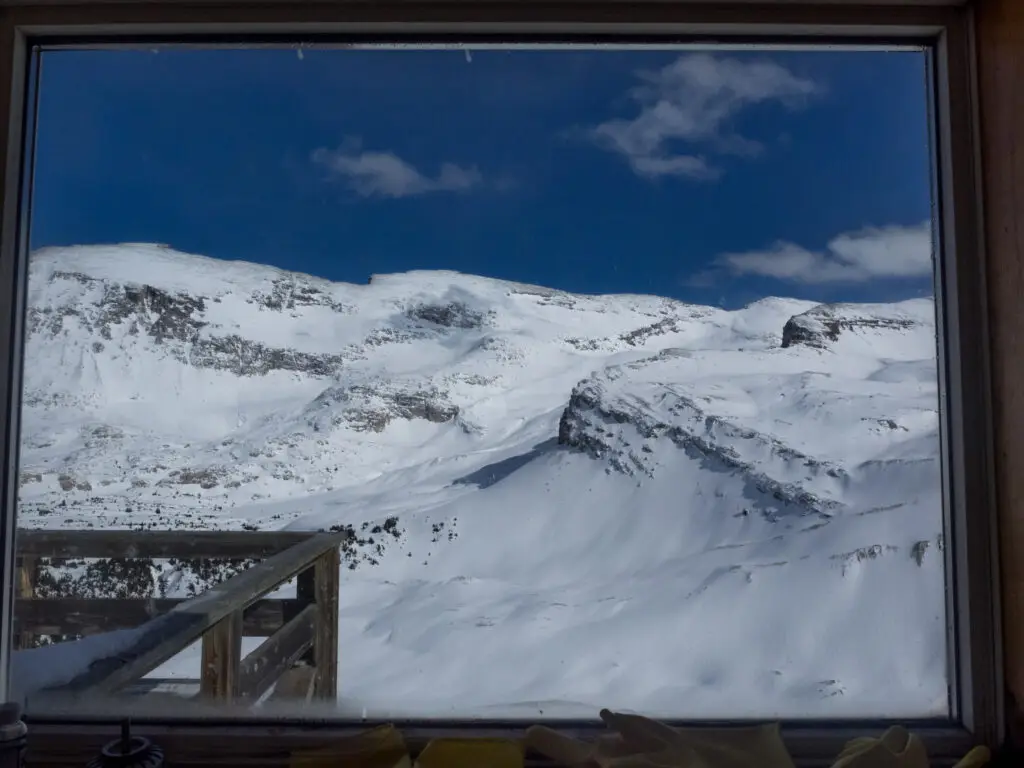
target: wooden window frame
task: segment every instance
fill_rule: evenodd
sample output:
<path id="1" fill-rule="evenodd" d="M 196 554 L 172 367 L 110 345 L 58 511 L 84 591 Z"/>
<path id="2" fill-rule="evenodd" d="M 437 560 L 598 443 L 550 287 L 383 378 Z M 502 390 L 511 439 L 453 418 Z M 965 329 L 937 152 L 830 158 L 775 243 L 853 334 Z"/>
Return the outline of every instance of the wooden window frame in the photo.
<path id="1" fill-rule="evenodd" d="M 944 394 L 943 454 L 946 489 L 946 558 L 952 718 L 908 724 L 923 736 L 936 764 L 963 755 L 972 744 L 1001 745 L 1005 735 L 996 495 L 1008 487 L 1006 463 L 1024 458 L 1024 445 L 1013 444 L 1014 456 L 1007 457 L 1005 433 L 993 419 L 993 370 L 1008 370 L 998 355 L 1014 349 L 1004 333 L 994 333 L 1004 346 L 990 345 L 989 320 L 1010 324 L 1007 291 L 1024 283 L 1019 276 L 1000 286 L 1002 303 L 989 307 L 992 278 L 987 271 L 981 195 L 983 126 L 979 121 L 975 8 L 953 0 L 763 0 L 759 2 L 663 0 L 540 1 L 536 0 L 386 0 L 382 2 L 269 0 L 260 3 L 159 0 L 119 0 L 103 3 L 86 0 L 0 0 L 0 145 L 5 176 L 0 191 L 0 403 L 0 580 L 0 692 L 6 690 L 11 645 L 15 515 L 26 268 L 28 176 L 35 85 L 30 76 L 31 51 L 37 45 L 113 45 L 182 42 L 199 44 L 336 43 L 354 40 L 484 42 L 563 41 L 906 44 L 927 46 L 931 57 L 938 219 L 942 241 L 939 281 L 940 388 Z M 147 733 L 165 741 L 213 751 L 227 743 L 235 756 L 300 744 L 317 745 L 335 735 L 365 729 L 370 723 L 215 720 L 189 721 L 167 718 L 147 723 Z M 876 734 L 885 721 L 785 722 L 784 735 L 799 764 L 830 763 L 847 738 Z M 34 739 L 44 738 L 54 754 L 81 756 L 72 749 L 111 731 L 108 725 L 82 717 L 30 722 Z M 516 723 L 448 720 L 400 723 L 413 745 L 438 734 L 506 735 L 522 731 Z M 600 731 L 600 724 L 574 721 L 553 724 L 584 738 Z M 993 262 L 1009 272 L 1014 251 L 1001 245 Z M 1010 415 L 1024 416 L 1023 404 L 1014 413 L 996 409 L 1005 426 Z M 997 394 L 1006 394 L 1012 377 L 1007 373 Z M 992 6 L 1020 0 L 992 0 Z"/>

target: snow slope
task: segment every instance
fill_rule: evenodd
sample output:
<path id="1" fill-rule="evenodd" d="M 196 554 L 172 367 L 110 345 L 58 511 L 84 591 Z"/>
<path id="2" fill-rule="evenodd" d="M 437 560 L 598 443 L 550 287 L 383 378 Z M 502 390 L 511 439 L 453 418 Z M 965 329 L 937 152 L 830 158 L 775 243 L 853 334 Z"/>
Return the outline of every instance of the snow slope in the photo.
<path id="1" fill-rule="evenodd" d="M 443 271 L 374 276 L 366 285 L 338 284 L 262 266 L 186 255 L 158 245 L 127 245 L 40 250 L 32 257 L 22 456 L 22 526 L 351 528 L 341 592 L 340 698 L 345 707 L 390 715 L 593 716 L 600 706 L 634 709 L 658 716 L 922 716 L 946 713 L 946 659 L 934 311 L 930 299 L 887 305 L 832 305 L 770 297 L 734 312 L 645 295 L 586 296 Z M 163 670 L 194 676 L 194 653 Z M 181 588 L 172 573 L 164 573 L 164 589 Z"/>

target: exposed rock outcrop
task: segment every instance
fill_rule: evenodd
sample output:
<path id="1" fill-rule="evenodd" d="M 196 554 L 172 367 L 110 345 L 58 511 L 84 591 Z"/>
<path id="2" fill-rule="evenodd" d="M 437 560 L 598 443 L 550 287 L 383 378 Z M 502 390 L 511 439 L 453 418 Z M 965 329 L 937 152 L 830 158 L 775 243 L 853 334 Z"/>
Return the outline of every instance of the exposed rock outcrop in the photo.
<path id="1" fill-rule="evenodd" d="M 783 327 L 781 347 L 786 348 L 796 345 L 802 345 L 822 349 L 827 348 L 830 342 L 836 342 L 843 332 L 865 329 L 878 329 L 905 330 L 915 326 L 915 320 L 905 317 L 889 317 L 861 314 L 859 308 L 842 304 L 822 304 L 789 319 Z"/>
<path id="2" fill-rule="evenodd" d="M 196 367 L 227 370 L 241 376 L 262 376 L 274 371 L 300 372 L 319 377 L 334 376 L 346 360 L 360 355 L 355 349 L 335 354 L 314 354 L 281 347 L 271 347 L 235 334 L 202 336 L 201 331 L 210 325 L 204 317 L 210 300 L 206 297 L 170 292 L 149 285 L 113 284 L 75 272 L 57 271 L 51 277 L 52 281 L 66 280 L 95 287 L 102 292 L 95 303 L 53 307 L 33 308 L 29 309 L 29 332 L 54 337 L 61 335 L 67 322 L 77 322 L 83 329 L 107 342 L 112 341 L 118 327 L 129 337 L 148 336 L 178 360 Z M 265 293 L 257 292 L 251 300 L 263 308 L 274 310 L 301 305 L 320 304 L 342 313 L 347 309 L 316 288 L 282 277 L 272 283 L 272 289 Z M 97 340 L 91 348 L 97 355 L 105 349 L 104 343 Z"/>
<path id="3" fill-rule="evenodd" d="M 302 306 L 321 306 L 326 307 L 337 313 L 346 314 L 351 312 L 352 308 L 335 300 L 327 293 L 310 282 L 302 280 L 296 276 L 279 277 L 272 282 L 270 290 L 253 292 L 248 302 L 256 304 L 262 309 L 273 311 L 287 311 Z"/>
<path id="4" fill-rule="evenodd" d="M 483 327 L 490 315 L 469 308 L 465 303 L 455 301 L 444 303 L 430 303 L 418 304 L 410 308 L 406 313 L 410 318 L 427 322 L 444 328 L 457 329 L 475 329 Z"/>
<path id="5" fill-rule="evenodd" d="M 316 431 L 323 431 L 335 427 L 344 426 L 357 431 L 381 432 L 393 421 L 399 419 L 411 420 L 420 419 L 435 423 L 444 423 L 456 420 L 460 413 L 459 408 L 450 401 L 447 394 L 433 388 L 405 390 L 382 382 L 379 386 L 361 384 L 328 388 L 315 399 L 307 411 L 307 420 Z"/>
<path id="6" fill-rule="evenodd" d="M 559 422 L 558 443 L 609 463 L 614 470 L 630 476 L 643 475 L 652 476 L 656 466 L 655 453 L 650 445 L 654 440 L 667 439 L 694 458 L 707 464 L 708 470 L 739 474 L 758 491 L 776 502 L 779 514 L 798 513 L 832 515 L 842 504 L 808 489 L 804 484 L 778 480 L 765 469 L 771 465 L 800 466 L 808 475 L 822 478 L 825 483 L 842 483 L 847 475 L 842 468 L 809 456 L 768 435 L 740 427 L 719 416 L 705 412 L 691 399 L 672 392 L 668 386 L 658 392 L 659 406 L 656 412 L 648 399 L 610 391 L 605 384 L 627 374 L 623 368 L 615 367 L 576 385 Z M 657 355 L 648 361 L 655 363 L 666 358 Z M 632 364 L 629 369 L 643 368 L 642 362 Z M 754 454 L 762 458 L 757 461 L 747 457 Z M 743 453 L 734 445 L 745 445 Z"/>

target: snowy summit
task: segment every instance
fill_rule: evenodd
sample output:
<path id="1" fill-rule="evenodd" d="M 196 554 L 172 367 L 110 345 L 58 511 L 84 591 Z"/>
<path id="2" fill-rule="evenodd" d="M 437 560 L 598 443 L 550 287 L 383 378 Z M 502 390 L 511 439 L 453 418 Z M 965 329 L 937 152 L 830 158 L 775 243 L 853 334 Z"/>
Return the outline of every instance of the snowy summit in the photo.
<path id="1" fill-rule="evenodd" d="M 20 525 L 27 527 L 351 528 L 341 589 L 340 700 L 371 711 L 436 716 L 593 716 L 601 706 L 675 717 L 924 716 L 946 712 L 944 589 L 934 306 L 930 299 L 876 305 L 829 305 L 772 297 L 733 312 L 640 294 L 590 296 L 442 271 L 373 276 L 365 285 L 334 283 L 265 266 L 186 255 L 160 245 L 41 249 L 31 258 L 25 378 Z"/>

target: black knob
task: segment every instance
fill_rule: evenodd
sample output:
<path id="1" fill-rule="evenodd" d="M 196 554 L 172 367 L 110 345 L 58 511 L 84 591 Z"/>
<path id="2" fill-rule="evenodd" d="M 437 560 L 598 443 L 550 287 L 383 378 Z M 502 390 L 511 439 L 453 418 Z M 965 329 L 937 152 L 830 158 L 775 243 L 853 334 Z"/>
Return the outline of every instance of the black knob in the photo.
<path id="1" fill-rule="evenodd" d="M 139 736 L 133 736 L 130 732 L 130 721 L 126 720 L 122 724 L 120 738 L 114 740 L 103 746 L 98 756 L 88 763 L 88 768 L 162 768 L 164 761 L 163 750 L 146 738 Z"/>

